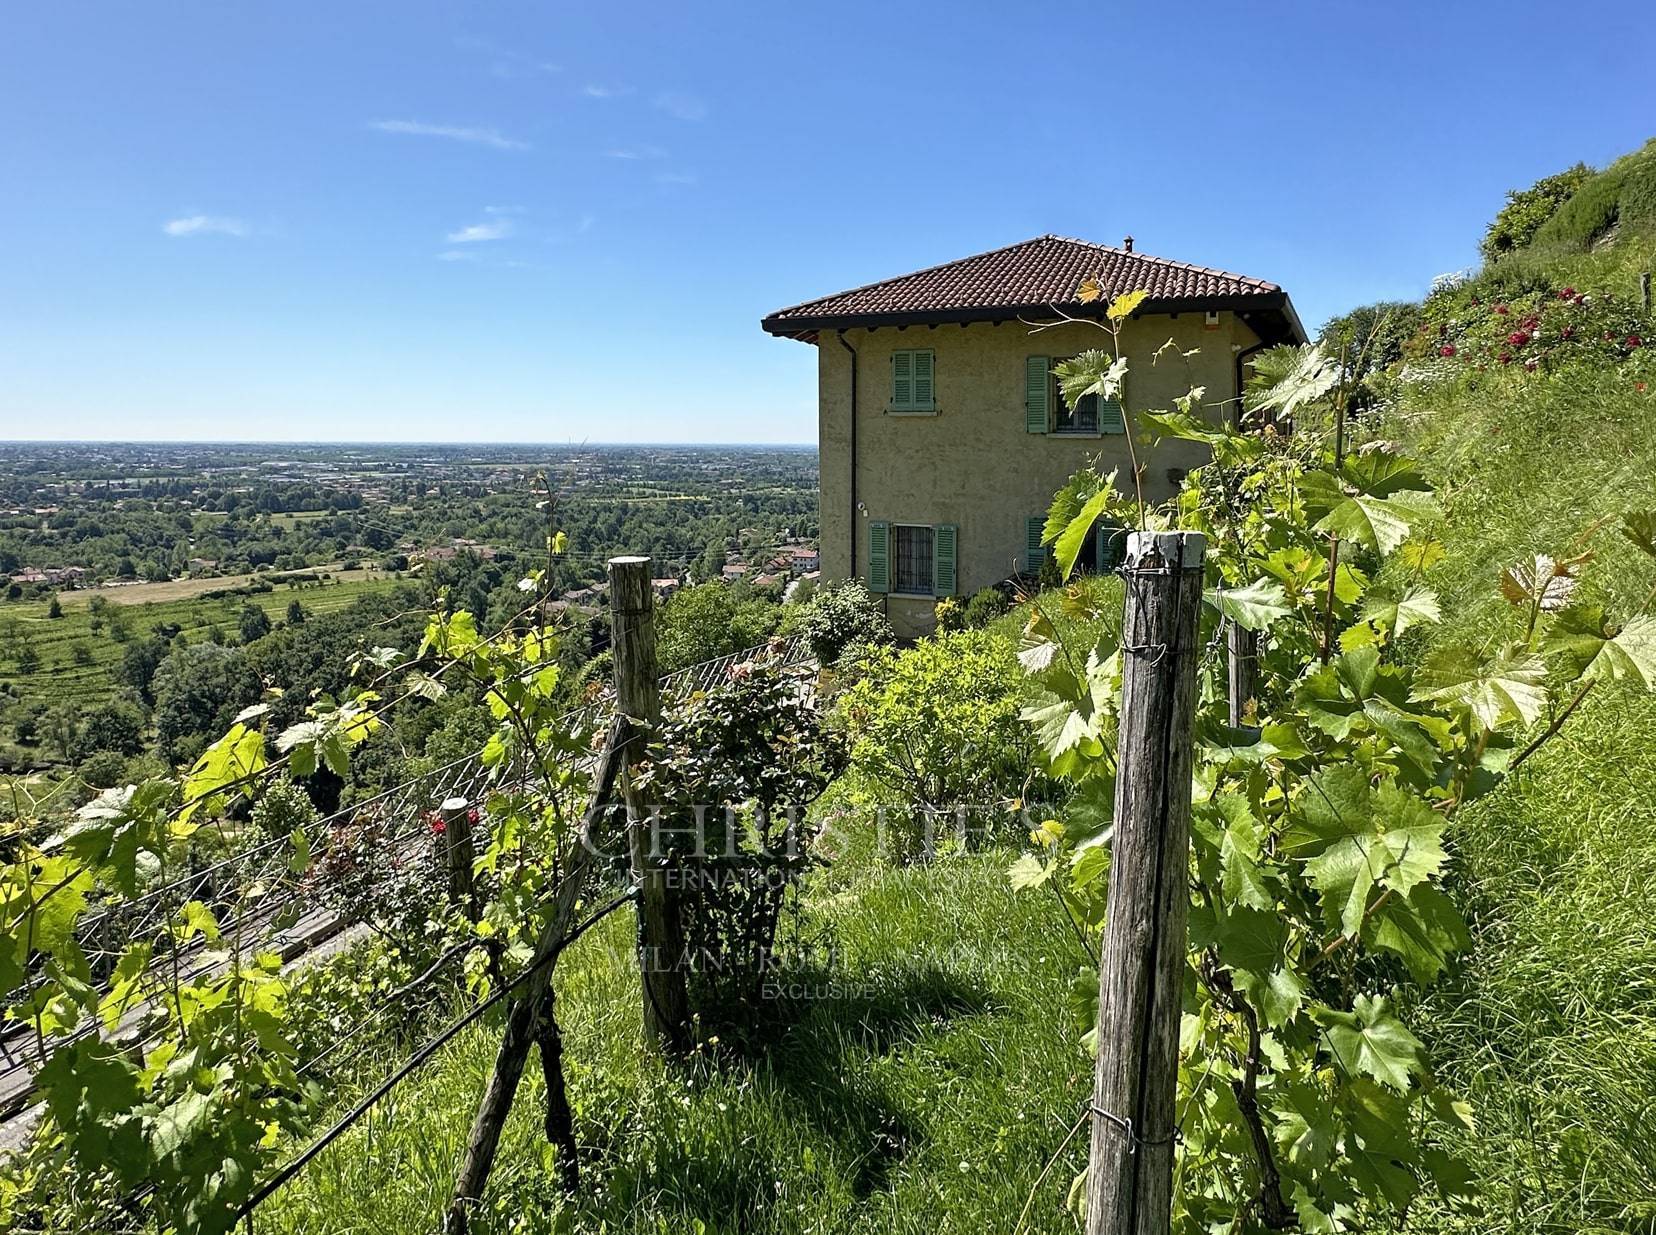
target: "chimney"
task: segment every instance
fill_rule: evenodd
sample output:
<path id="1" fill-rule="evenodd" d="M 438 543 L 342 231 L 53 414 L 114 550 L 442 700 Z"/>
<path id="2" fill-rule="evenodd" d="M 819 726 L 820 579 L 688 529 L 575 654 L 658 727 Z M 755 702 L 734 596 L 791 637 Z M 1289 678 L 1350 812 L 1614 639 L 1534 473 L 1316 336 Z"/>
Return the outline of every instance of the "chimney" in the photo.
<path id="1" fill-rule="evenodd" d="M 1131 253 L 1133 250 L 1134 239 L 1131 235 L 1127 235 L 1123 241 L 1123 248 L 1125 252 Z"/>

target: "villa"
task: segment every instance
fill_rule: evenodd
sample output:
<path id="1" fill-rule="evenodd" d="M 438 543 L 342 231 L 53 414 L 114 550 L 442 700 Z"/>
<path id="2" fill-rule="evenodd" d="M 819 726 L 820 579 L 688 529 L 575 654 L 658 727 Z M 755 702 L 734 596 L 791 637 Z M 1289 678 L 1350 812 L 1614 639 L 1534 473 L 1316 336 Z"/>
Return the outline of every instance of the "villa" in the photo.
<path id="1" fill-rule="evenodd" d="M 1109 336 L 1096 325 L 1114 296 L 1141 289 L 1150 293 L 1122 329 L 1122 351 L 1131 365 L 1124 395 L 1128 411 L 1163 408 L 1197 384 L 1215 415 L 1234 414 L 1250 355 L 1268 346 L 1306 341 L 1306 334 L 1285 291 L 1266 281 L 1138 253 L 1129 236 L 1119 248 L 1049 235 L 779 310 L 762 320 L 763 330 L 818 347 L 822 576 L 828 580 L 859 578 L 881 597 L 899 634 L 929 632 L 937 598 L 966 594 L 1039 569 L 1044 513 L 1053 494 L 1076 469 L 1095 458 L 1131 484 L 1126 415 L 1120 404 L 1089 399 L 1070 409 L 1058 393 L 1053 365 L 1084 350 L 1109 346 Z M 1168 440 L 1144 453 L 1146 496 L 1166 497 L 1205 453 L 1193 443 Z M 1102 285 L 1102 296 L 1083 304 L 1079 289 L 1090 278 Z M 1188 361 L 1170 352 L 1151 359 L 1170 339 Z"/>

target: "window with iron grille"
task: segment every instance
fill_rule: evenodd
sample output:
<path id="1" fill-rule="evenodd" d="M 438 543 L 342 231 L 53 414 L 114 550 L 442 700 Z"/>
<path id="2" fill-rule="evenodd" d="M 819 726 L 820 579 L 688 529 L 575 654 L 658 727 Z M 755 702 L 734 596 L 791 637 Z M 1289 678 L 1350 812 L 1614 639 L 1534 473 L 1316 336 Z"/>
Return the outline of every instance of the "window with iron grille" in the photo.
<path id="1" fill-rule="evenodd" d="M 1099 433 L 1098 397 L 1095 393 L 1083 396 L 1073 408 L 1064 399 L 1058 377 L 1053 372 L 1051 379 L 1050 405 L 1054 410 L 1053 433 L 1070 433 L 1095 434 Z"/>
<path id="2" fill-rule="evenodd" d="M 934 529 L 929 526 L 897 524 L 892 528 L 895 545 L 895 565 L 894 592 L 932 596 L 934 587 Z"/>

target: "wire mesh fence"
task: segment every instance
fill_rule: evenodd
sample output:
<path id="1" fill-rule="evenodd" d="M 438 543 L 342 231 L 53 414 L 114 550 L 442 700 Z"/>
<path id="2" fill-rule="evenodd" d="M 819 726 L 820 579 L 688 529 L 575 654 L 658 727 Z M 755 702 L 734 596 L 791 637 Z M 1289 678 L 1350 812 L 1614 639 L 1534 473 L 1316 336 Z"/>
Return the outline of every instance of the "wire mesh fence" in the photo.
<path id="1" fill-rule="evenodd" d="M 91 985 L 105 993 L 133 942 L 150 944 L 146 973 L 135 989 L 148 993 L 132 1000 L 112 1027 L 94 1019 L 67 1033 L 41 1037 L 28 1022 L 11 1022 L 0 1035 L 0 1122 L 11 1118 L 30 1104 L 36 1073 L 58 1050 L 97 1033 L 137 1046 L 148 1044 L 153 998 L 177 985 L 212 978 L 251 955 L 273 953 L 289 962 L 370 915 L 382 897 L 399 884 L 410 867 L 438 861 L 434 811 L 454 798 L 485 812 L 489 792 L 522 781 L 522 765 L 489 767 L 480 750 L 415 776 L 300 827 L 310 859 L 301 869 L 291 862 L 295 836 L 263 837 L 242 824 L 242 832 L 220 834 L 229 851 L 179 872 L 163 872 L 139 897 L 112 903 L 83 917 L 76 938 L 86 956 Z M 737 666 L 761 657 L 781 667 L 800 671 L 802 690 L 809 692 L 813 657 L 808 643 L 798 636 L 751 647 L 663 676 L 661 690 L 665 706 L 679 705 L 727 680 Z M 586 740 L 603 731 L 614 711 L 613 693 L 605 690 L 565 715 L 561 728 Z M 216 931 L 180 942 L 168 927 L 180 910 L 193 902 L 205 907 L 217 922 Z M 31 993 L 27 985 L 8 999 L 14 1006 Z"/>

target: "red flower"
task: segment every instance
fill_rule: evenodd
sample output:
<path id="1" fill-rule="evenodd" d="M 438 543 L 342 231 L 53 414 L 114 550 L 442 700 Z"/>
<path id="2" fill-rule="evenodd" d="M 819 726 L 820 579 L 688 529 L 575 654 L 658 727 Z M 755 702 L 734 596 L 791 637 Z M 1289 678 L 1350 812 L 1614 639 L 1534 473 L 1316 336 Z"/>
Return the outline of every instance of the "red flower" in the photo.
<path id="1" fill-rule="evenodd" d="M 1638 381 L 1635 385 L 1636 392 L 1643 393 L 1647 390 L 1647 383 L 1644 381 Z"/>
<path id="2" fill-rule="evenodd" d="M 1446 344 L 1439 349 L 1441 357 L 1453 357 L 1456 353 L 1456 348 L 1452 345 Z"/>
<path id="3" fill-rule="evenodd" d="M 1571 300 L 1575 298 L 1576 294 L 1576 290 L 1572 287 L 1566 287 L 1558 293 L 1559 300 Z"/>
<path id="4" fill-rule="evenodd" d="M 1494 312 L 1498 315 L 1506 315 L 1508 312 L 1508 306 L 1505 304 L 1498 304 L 1494 306 Z"/>
<path id="5" fill-rule="evenodd" d="M 1625 341 L 1625 345 L 1630 349 L 1639 348 L 1642 344 L 1642 339 L 1636 334 L 1630 334 Z"/>
<path id="6" fill-rule="evenodd" d="M 467 811 L 467 818 L 469 823 L 474 824 L 478 823 L 480 818 L 480 813 L 476 808 L 472 808 Z"/>
<path id="7" fill-rule="evenodd" d="M 1507 342 L 1514 347 L 1522 347 L 1530 341 L 1531 336 L 1525 330 L 1518 330 L 1507 336 Z"/>
<path id="8" fill-rule="evenodd" d="M 1504 351 L 1498 354 L 1498 362 L 1504 365 L 1510 363 L 1511 357 L 1509 353 Z"/>
<path id="9" fill-rule="evenodd" d="M 1574 337 L 1574 326 L 1563 326 L 1560 331 L 1560 338 L 1567 339 Z"/>
<path id="10" fill-rule="evenodd" d="M 441 817 L 432 817 L 429 824 L 430 830 L 434 835 L 440 835 L 446 832 L 446 823 Z"/>

